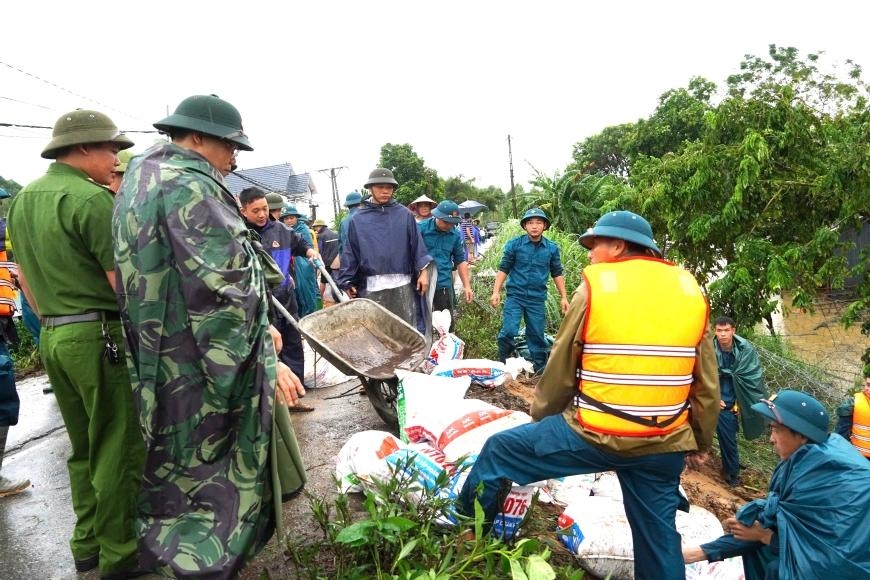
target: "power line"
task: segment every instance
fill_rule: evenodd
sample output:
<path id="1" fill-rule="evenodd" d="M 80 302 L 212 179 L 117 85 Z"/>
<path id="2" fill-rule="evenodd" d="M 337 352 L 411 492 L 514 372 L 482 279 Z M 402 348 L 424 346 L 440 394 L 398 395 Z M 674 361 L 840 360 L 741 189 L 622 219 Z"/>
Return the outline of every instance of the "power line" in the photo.
<path id="1" fill-rule="evenodd" d="M 4 99 L 10 101 L 28 105 L 48 110 L 51 110 L 51 107 L 46 106 L 33 103 L 9 97 L 4 96 L 0 96 L 0 99 Z"/>
<path id="2" fill-rule="evenodd" d="M 111 106 L 61 86 L 51 81 L 42 78 L 37 75 L 26 71 L 20 68 L 0 60 L 0 65 L 3 65 L 12 70 L 20 73 L 52 87 L 56 89 L 74 96 L 96 104 L 102 107 L 122 114 L 131 118 L 139 118 L 134 115 Z"/>
<path id="3" fill-rule="evenodd" d="M 0 127 L 24 128 L 39 129 L 44 129 L 53 130 L 53 127 L 47 126 L 24 124 L 10 123 L 4 122 L 0 122 Z M 153 129 L 151 130 L 123 130 L 122 133 L 159 133 L 159 131 Z"/>

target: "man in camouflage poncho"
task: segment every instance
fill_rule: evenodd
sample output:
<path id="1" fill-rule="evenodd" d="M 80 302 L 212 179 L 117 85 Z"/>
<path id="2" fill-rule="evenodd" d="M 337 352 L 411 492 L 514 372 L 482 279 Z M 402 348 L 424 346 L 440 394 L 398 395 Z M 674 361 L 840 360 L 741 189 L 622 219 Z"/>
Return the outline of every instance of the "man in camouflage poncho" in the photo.
<path id="1" fill-rule="evenodd" d="M 278 403 L 294 404 L 303 391 L 297 377 L 282 363 L 277 363 L 273 329 L 268 320 L 266 276 L 231 193 L 223 186 L 223 177 L 234 166 L 237 149 L 253 150 L 241 128 L 241 116 L 232 105 L 212 95 L 186 98 L 172 115 L 154 126 L 171 137 L 172 143 L 158 144 L 131 161 L 114 206 L 113 229 L 122 318 L 129 349 L 129 368 L 148 450 L 137 522 L 141 567 L 177 577 L 230 578 L 267 542 L 274 530 L 272 482 L 269 469 L 269 451 L 276 380 Z"/>

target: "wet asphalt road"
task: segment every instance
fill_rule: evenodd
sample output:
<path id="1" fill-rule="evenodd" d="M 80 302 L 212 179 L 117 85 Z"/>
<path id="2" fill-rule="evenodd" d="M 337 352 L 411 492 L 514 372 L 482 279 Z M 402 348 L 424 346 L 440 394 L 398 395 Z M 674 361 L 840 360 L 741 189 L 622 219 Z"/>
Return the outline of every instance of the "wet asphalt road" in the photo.
<path id="1" fill-rule="evenodd" d="M 11 428 L 2 470 L 5 476 L 30 478 L 32 486 L 21 494 L 0 499 L 0 580 L 56 579 L 61 580 L 91 580 L 99 577 L 96 571 L 76 575 L 68 542 L 74 523 L 66 465 L 69 443 L 54 396 L 41 391 L 48 383 L 46 376 L 37 376 L 19 381 L 17 385 L 22 404 L 19 424 Z M 354 381 L 331 387 L 310 390 L 303 402 L 315 411 L 293 414 L 294 424 L 303 454 L 308 475 L 307 491 L 319 496 L 334 494 L 332 475 L 338 451 L 351 434 L 366 429 L 385 429 L 366 398 L 356 394 L 359 390 L 358 382 Z M 317 527 L 311 518 L 307 497 L 301 496 L 284 504 L 284 519 L 289 535 L 299 538 L 313 534 Z M 256 578 L 264 565 L 274 569 L 279 552 L 273 539 L 267 547 L 241 574 L 242 578 Z"/>

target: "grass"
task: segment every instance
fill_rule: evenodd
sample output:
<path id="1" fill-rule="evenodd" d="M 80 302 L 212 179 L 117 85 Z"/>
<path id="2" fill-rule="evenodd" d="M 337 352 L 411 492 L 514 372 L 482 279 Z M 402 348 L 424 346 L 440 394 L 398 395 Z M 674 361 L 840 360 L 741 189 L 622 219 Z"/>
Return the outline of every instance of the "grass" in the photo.
<path id="1" fill-rule="evenodd" d="M 42 362 L 38 350 L 31 334 L 25 327 L 20 317 L 15 319 L 15 324 L 19 339 L 17 344 L 11 345 L 10 352 L 13 362 L 17 378 L 22 378 L 43 370 Z"/>

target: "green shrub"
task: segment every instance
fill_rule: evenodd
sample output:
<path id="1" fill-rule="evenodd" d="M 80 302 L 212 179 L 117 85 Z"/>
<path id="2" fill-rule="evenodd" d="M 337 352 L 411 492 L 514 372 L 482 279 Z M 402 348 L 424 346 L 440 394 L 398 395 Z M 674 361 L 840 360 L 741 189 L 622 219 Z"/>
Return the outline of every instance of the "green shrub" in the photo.
<path id="1" fill-rule="evenodd" d="M 472 286 L 475 297 L 473 304 L 466 304 L 460 300 L 460 313 L 456 325 L 456 334 L 466 342 L 466 358 L 477 358 L 496 359 L 498 354 L 496 339 L 502 320 L 501 308 L 494 308 L 489 304 L 497 270 L 502 258 L 504 245 L 511 239 L 525 233 L 520 227 L 518 220 L 509 220 L 502 225 L 485 255 L 478 260 L 472 271 Z M 544 235 L 559 246 L 568 300 L 582 279 L 582 268 L 588 263 L 587 250 L 578 243 L 576 235 L 550 229 Z M 548 285 L 548 295 L 546 304 L 547 322 L 547 333 L 555 335 L 561 323 L 562 318 L 559 293 L 552 281 Z M 502 302 L 507 295 L 503 289 Z"/>
<path id="2" fill-rule="evenodd" d="M 442 579 L 504 578 L 530 580 L 581 579 L 582 573 L 564 566 L 556 570 L 547 562 L 551 552 L 539 540 L 526 538 L 508 544 L 483 532 L 483 514 L 478 503 L 475 518 L 456 516 L 454 500 L 442 492 L 450 485 L 450 476 L 443 470 L 432 490 L 422 489 L 412 459 L 397 464 L 395 477 L 377 482 L 365 492 L 361 513 L 353 514 L 346 495 L 339 494 L 333 503 L 321 498 L 310 498 L 313 515 L 323 535 L 323 539 L 315 543 L 288 541 L 287 551 L 298 578 L 385 579 Z M 455 527 L 441 523 L 448 517 L 456 517 L 459 523 Z"/>

